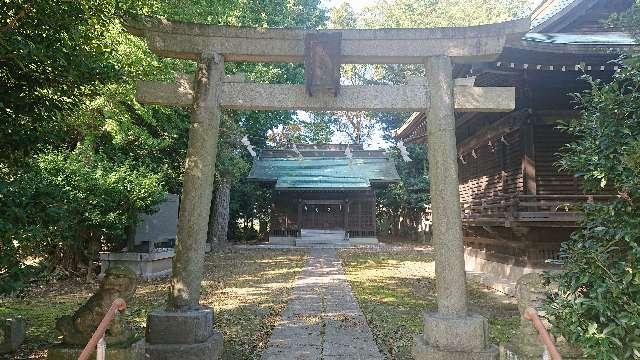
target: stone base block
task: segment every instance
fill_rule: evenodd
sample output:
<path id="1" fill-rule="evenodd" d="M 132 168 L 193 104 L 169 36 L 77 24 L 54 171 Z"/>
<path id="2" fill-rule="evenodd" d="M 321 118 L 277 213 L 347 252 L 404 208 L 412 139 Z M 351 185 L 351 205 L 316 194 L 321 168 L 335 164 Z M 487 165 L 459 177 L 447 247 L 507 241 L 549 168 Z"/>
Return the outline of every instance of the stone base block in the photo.
<path id="1" fill-rule="evenodd" d="M 212 335 L 214 316 L 213 309 L 208 307 L 203 307 L 198 310 L 178 311 L 154 310 L 147 316 L 147 326 L 146 341 L 150 344 L 191 344 L 204 342 Z"/>
<path id="2" fill-rule="evenodd" d="M 449 351 L 435 348 L 426 343 L 422 336 L 416 336 L 414 345 L 412 351 L 413 359 L 418 360 L 497 360 L 499 357 L 499 351 L 497 347 L 490 345 L 483 349 L 478 351 Z"/>
<path id="3" fill-rule="evenodd" d="M 539 341 L 536 333 L 533 337 L 519 333 L 509 341 L 510 342 L 500 347 L 501 359 L 510 360 L 510 359 L 521 360 L 538 360 L 542 359 L 545 352 L 545 346 Z M 585 359 L 584 355 L 578 348 L 570 346 L 564 339 L 561 338 L 554 341 L 557 349 L 560 353 L 563 359 L 568 360 L 581 359 Z"/>
<path id="4" fill-rule="evenodd" d="M 129 268 L 136 273 L 138 277 L 144 280 L 151 280 L 170 276 L 172 271 L 172 259 L 176 253 L 173 249 L 158 249 L 148 253 L 122 252 L 100 252 L 101 268 L 101 275 L 105 274 L 106 270 L 113 266 L 124 266 Z"/>
<path id="5" fill-rule="evenodd" d="M 269 244 L 274 245 L 286 245 L 295 246 L 295 242 L 296 238 L 294 237 L 287 237 L 269 236 Z"/>
<path id="6" fill-rule="evenodd" d="M 0 318 L 0 354 L 10 353 L 16 351 L 23 342 L 25 337 L 25 323 L 23 317 L 15 316 L 17 317 Z"/>
<path id="7" fill-rule="evenodd" d="M 217 331 L 213 330 L 211 336 L 202 343 L 188 344 L 146 344 L 146 360 L 173 360 L 177 359 L 182 360 L 215 360 L 221 357 L 223 350 L 223 336 Z"/>
<path id="8" fill-rule="evenodd" d="M 147 319 L 146 348 L 146 354 L 149 360 L 179 359 L 184 360 L 208 360 L 220 358 L 223 347 L 222 335 L 213 328 L 214 316 L 213 309 L 204 306 L 199 309 L 186 311 L 175 311 L 157 310 L 150 313 Z"/>
<path id="9" fill-rule="evenodd" d="M 143 339 L 131 345 L 133 346 L 126 348 L 107 347 L 106 355 L 106 359 L 113 360 L 145 360 L 145 344 Z M 49 348 L 47 355 L 47 360 L 77 360 L 83 349 L 75 347 L 70 347 L 63 345 L 59 345 Z M 91 360 L 96 360 L 96 353 L 95 350 L 89 358 Z"/>
<path id="10" fill-rule="evenodd" d="M 470 315 L 463 317 L 455 317 L 447 316 L 437 313 L 425 313 L 424 318 L 424 331 L 423 338 L 426 344 L 438 349 L 445 349 L 449 351 L 460 351 L 467 352 L 482 351 L 488 347 L 488 322 L 486 318 L 478 315 Z"/>
<path id="11" fill-rule="evenodd" d="M 353 237 L 349 238 L 349 244 L 361 245 L 378 244 L 379 242 L 377 238 L 375 237 Z"/>

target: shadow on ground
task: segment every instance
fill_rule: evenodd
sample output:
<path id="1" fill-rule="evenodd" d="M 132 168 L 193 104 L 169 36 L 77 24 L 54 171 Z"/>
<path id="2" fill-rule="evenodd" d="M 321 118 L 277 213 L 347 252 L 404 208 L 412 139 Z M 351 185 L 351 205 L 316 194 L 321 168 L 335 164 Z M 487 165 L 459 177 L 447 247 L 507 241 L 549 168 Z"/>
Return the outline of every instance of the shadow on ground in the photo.
<path id="1" fill-rule="evenodd" d="M 411 359 L 410 352 L 414 336 L 422 332 L 422 317 L 423 311 L 436 311 L 435 270 L 433 254 L 430 248 L 420 247 L 404 246 L 379 252 L 344 249 L 340 254 L 347 276 L 362 310 L 374 334 L 375 340 L 386 359 Z M 514 300 L 478 284 L 469 282 L 468 291 L 470 311 L 486 316 L 490 323 L 490 338 L 493 343 L 506 343 L 514 334 L 519 322 L 519 315 Z"/>
<path id="2" fill-rule="evenodd" d="M 215 307 L 216 327 L 223 333 L 225 341 L 223 359 L 259 359 L 270 335 L 285 306 L 293 281 L 305 262 L 306 254 L 303 250 L 284 250 L 258 249 L 247 251 L 234 251 L 222 254 L 208 254 L 205 263 L 205 272 L 202 293 L 202 304 Z M 73 279 L 34 285 L 18 296 L 0 299 L 0 315 L 22 315 L 27 323 L 27 338 L 19 352 L 4 358 L 10 359 L 46 359 L 46 348 L 59 341 L 54 325 L 57 317 L 74 312 L 97 288 L 96 284 L 86 284 Z M 143 334 L 147 313 L 151 310 L 162 307 L 166 299 L 168 288 L 168 280 L 141 283 L 132 302 L 128 306 L 126 314 L 139 334 Z"/>

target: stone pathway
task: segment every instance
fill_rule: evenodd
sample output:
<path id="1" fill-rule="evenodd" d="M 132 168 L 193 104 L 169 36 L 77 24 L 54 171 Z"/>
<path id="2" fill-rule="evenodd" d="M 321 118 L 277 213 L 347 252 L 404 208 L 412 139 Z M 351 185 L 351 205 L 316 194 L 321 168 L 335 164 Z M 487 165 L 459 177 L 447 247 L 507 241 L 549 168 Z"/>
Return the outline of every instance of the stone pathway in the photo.
<path id="1" fill-rule="evenodd" d="M 300 274 L 293 287 L 292 294 L 282 317 L 282 321 L 274 330 L 269 340 L 268 346 L 262 355 L 262 360 L 289 359 L 337 360 L 342 359 L 383 359 L 374 341 L 370 329 L 345 277 L 344 271 L 336 253 L 336 249 L 311 248 L 307 265 Z"/>

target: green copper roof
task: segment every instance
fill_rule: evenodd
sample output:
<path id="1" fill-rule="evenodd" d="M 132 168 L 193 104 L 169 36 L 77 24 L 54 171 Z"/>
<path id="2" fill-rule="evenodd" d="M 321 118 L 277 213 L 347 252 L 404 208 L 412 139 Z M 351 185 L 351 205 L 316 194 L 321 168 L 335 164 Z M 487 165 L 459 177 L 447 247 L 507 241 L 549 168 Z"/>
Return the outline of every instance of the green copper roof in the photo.
<path id="1" fill-rule="evenodd" d="M 305 157 L 301 159 L 293 158 L 266 157 L 255 159 L 248 178 L 259 181 L 268 182 L 275 182 L 276 189 L 316 190 L 329 189 L 345 189 L 362 190 L 370 188 L 372 182 L 397 182 L 399 178 L 394 162 L 384 157 L 355 158 L 350 161 L 344 157 Z"/>
<path id="2" fill-rule="evenodd" d="M 528 33 L 524 35 L 523 40 L 541 43 L 558 44 L 594 45 L 628 45 L 626 46 L 636 45 L 636 41 L 630 34 L 618 32 L 605 32 L 607 33 L 587 34 L 555 33 Z"/>

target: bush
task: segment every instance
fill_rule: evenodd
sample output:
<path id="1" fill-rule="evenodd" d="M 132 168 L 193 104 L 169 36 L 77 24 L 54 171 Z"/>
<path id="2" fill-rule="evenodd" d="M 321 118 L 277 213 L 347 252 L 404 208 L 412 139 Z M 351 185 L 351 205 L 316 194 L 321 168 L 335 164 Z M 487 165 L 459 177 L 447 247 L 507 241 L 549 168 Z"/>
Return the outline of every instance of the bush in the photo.
<path id="1" fill-rule="evenodd" d="M 636 59 L 632 59 L 626 68 L 615 76 L 612 83 L 607 84 L 591 81 L 592 89 L 576 96 L 583 114 L 580 118 L 565 123 L 560 127 L 577 139 L 566 147 L 560 164 L 566 169 L 582 176 L 586 191 L 613 190 L 619 194 L 619 198 L 611 203 L 589 205 L 585 207 L 581 227 L 562 248 L 565 271 L 554 278 L 559 284 L 559 292 L 549 297 L 546 305 L 549 318 L 555 329 L 569 341 L 579 346 L 587 355 L 600 359 L 621 359 L 640 358 L 640 150 L 640 67 Z"/>
<path id="2" fill-rule="evenodd" d="M 51 268 L 60 267 L 69 271 L 76 271 L 81 264 L 89 264 L 102 248 L 120 248 L 125 245 L 129 231 L 137 223 L 137 214 L 141 211 L 148 211 L 163 198 L 163 185 L 160 176 L 144 168 L 138 168 L 129 163 L 113 164 L 80 147 L 75 152 L 51 151 L 37 156 L 24 167 L 21 172 L 11 177 L 0 178 L 0 238 L 3 248 L 0 258 L 0 282 L 7 284 L 7 289 L 16 287 L 28 273 L 26 265 L 45 261 Z"/>

